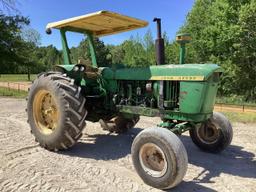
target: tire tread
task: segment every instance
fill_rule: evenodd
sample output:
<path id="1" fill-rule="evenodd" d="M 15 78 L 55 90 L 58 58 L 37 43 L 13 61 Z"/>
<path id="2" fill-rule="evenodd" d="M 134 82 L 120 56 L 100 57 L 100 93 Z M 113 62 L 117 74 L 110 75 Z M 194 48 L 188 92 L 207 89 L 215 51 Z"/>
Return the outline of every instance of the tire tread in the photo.
<path id="1" fill-rule="evenodd" d="M 43 139 L 35 133 L 36 126 L 34 128 L 30 122 L 31 128 L 32 133 L 38 141 L 41 146 L 49 150 L 53 150 L 55 151 L 67 149 L 73 146 L 82 135 L 82 131 L 86 124 L 85 120 L 87 113 L 87 111 L 84 106 L 86 102 L 84 97 L 81 94 L 81 88 L 73 83 L 72 79 L 60 73 L 56 72 L 50 72 L 46 73 L 43 73 L 39 75 L 32 86 L 29 95 L 30 98 L 37 86 L 40 81 L 47 83 L 47 86 L 53 86 L 56 92 L 60 93 L 57 99 L 62 100 L 65 105 L 63 112 L 66 117 L 63 124 L 58 128 L 63 129 L 62 133 L 54 143 L 48 143 Z M 33 115 L 28 112 L 29 122 L 33 121 Z M 28 107 L 29 107 L 32 101 L 31 102 L 29 98 L 28 103 Z"/>

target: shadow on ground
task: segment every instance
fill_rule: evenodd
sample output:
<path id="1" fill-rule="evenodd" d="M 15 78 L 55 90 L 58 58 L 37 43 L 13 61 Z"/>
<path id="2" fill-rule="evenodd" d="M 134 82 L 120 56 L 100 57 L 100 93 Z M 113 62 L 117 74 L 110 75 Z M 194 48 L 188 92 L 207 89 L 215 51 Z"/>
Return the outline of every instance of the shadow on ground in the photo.
<path id="1" fill-rule="evenodd" d="M 92 158 L 96 160 L 113 160 L 121 158 L 126 156 L 131 153 L 131 149 L 132 142 L 134 138 L 142 129 L 138 128 L 134 128 L 127 133 L 118 135 L 116 134 L 110 134 L 106 135 L 104 134 L 86 135 L 80 139 L 78 143 L 73 147 L 69 150 L 61 152 L 58 152 L 64 155 L 74 156 L 78 157 L 87 158 Z"/>
<path id="2" fill-rule="evenodd" d="M 184 144 L 188 153 L 189 163 L 203 168 L 203 171 L 196 176 L 192 181 L 187 182 L 183 182 L 174 189 L 170 191 L 195 191 L 214 192 L 215 190 L 206 187 L 199 184 L 206 183 L 215 183 L 210 179 L 220 176 L 221 173 L 228 174 L 241 177 L 250 178 L 256 178 L 256 162 L 254 159 L 255 155 L 253 153 L 243 150 L 243 147 L 241 146 L 230 145 L 226 150 L 219 154 L 214 154 L 206 153 L 198 149 L 192 142 L 189 136 L 181 136 L 180 138 Z M 118 135 L 108 134 L 110 135 L 90 135 L 86 136 L 71 149 L 60 154 L 79 157 L 86 158 L 92 158 L 98 160 L 111 160 L 118 159 L 130 154 L 131 150 L 130 150 L 132 142 L 134 138 L 142 129 L 136 127 L 126 134 Z"/>
<path id="3" fill-rule="evenodd" d="M 222 152 L 218 154 L 213 154 L 204 152 L 200 150 L 192 143 L 191 139 L 187 136 L 182 136 L 181 139 L 185 146 L 188 154 L 189 163 L 203 168 L 205 169 L 200 173 L 198 175 L 194 180 L 196 181 L 200 181 L 200 183 L 212 183 L 211 178 L 218 177 L 222 173 L 223 173 L 246 178 L 256 178 L 256 165 L 255 154 L 244 150 L 242 146 L 230 145 L 227 149 Z M 203 173 L 206 175 L 202 178 L 200 178 Z"/>

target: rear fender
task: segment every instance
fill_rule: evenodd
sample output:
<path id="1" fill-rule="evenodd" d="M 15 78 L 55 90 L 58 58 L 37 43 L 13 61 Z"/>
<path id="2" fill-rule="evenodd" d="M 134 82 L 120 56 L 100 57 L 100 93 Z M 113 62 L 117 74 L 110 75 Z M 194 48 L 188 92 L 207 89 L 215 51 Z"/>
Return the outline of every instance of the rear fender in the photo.
<path id="1" fill-rule="evenodd" d="M 57 65 L 55 66 L 55 70 L 58 71 L 65 73 L 68 73 L 72 71 L 76 65 L 72 64 L 74 65 Z"/>
<path id="2" fill-rule="evenodd" d="M 77 64 L 73 65 L 57 65 L 55 66 L 55 70 L 60 72 L 63 73 L 68 74 L 66 75 L 75 80 L 75 84 L 80 85 L 85 85 L 85 82 L 83 81 L 84 73 L 86 69 L 85 68 L 86 66 L 82 64 Z"/>

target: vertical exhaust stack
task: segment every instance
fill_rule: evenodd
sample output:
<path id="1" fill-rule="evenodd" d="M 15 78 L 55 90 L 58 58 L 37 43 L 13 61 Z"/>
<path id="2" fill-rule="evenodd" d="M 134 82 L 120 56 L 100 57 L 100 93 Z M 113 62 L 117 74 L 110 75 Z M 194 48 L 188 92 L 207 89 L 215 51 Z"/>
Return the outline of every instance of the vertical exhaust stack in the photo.
<path id="1" fill-rule="evenodd" d="M 157 39 L 155 40 L 156 54 L 156 59 L 157 65 L 165 64 L 165 54 L 164 39 L 162 38 L 161 31 L 161 19 L 159 18 L 154 18 L 153 21 L 157 23 Z"/>
<path id="2" fill-rule="evenodd" d="M 155 40 L 156 54 L 156 59 L 157 65 L 165 64 L 165 56 L 164 39 L 162 38 L 161 31 L 161 19 L 159 18 L 154 18 L 153 21 L 157 23 L 157 39 Z M 161 80 L 159 83 L 159 96 L 158 107 L 163 110 L 164 108 L 164 81 Z"/>

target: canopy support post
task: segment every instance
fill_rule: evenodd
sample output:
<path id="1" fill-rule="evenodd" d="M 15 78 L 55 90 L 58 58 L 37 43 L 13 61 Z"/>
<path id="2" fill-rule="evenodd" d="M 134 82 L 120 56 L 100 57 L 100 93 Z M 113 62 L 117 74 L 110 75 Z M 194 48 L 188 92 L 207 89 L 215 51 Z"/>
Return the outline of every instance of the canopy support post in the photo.
<path id="1" fill-rule="evenodd" d="M 98 67 L 97 62 L 96 56 L 96 52 L 94 42 L 93 34 L 89 32 L 87 34 L 89 44 L 90 52 L 90 53 L 92 64 L 93 67 L 96 68 Z"/>
<path id="2" fill-rule="evenodd" d="M 63 53 L 64 65 L 68 65 L 72 63 L 71 62 L 69 51 L 68 45 L 66 37 L 66 30 L 62 29 L 60 29 L 61 36 L 62 48 Z"/>

